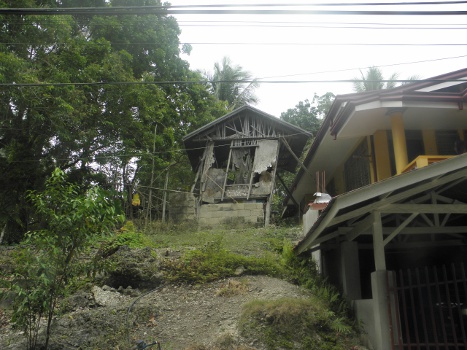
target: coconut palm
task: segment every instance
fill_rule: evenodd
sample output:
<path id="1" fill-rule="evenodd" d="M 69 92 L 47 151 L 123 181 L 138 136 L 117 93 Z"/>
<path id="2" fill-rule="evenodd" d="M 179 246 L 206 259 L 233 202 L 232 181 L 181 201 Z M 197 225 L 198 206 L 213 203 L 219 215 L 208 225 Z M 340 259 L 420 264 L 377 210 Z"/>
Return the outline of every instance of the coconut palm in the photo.
<path id="1" fill-rule="evenodd" d="M 214 64 L 214 73 L 211 77 L 207 76 L 211 84 L 211 89 L 213 93 L 219 100 L 227 102 L 229 110 L 232 110 L 246 104 L 255 104 L 259 101 L 257 97 L 254 93 L 254 91 L 259 85 L 257 80 L 252 78 L 251 74 L 238 65 L 233 65 L 231 61 L 228 57 L 224 57 L 222 61 Z"/>
<path id="2" fill-rule="evenodd" d="M 361 79 L 357 78 L 354 78 L 354 90 L 357 92 L 361 92 L 374 91 L 392 88 L 396 86 L 395 79 L 396 81 L 398 77 L 398 73 L 394 73 L 390 76 L 387 82 L 384 82 L 383 75 L 380 69 L 376 67 L 369 67 L 365 74 L 360 70 L 361 75 Z"/>

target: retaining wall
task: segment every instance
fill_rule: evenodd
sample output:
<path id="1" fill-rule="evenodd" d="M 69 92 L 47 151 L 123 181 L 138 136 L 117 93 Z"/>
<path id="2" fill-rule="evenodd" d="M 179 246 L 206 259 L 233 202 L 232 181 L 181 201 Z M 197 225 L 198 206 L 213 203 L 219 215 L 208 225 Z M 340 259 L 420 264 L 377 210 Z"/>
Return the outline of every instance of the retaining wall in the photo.
<path id="1" fill-rule="evenodd" d="M 208 204 L 204 204 L 200 206 L 199 218 L 198 218 L 200 226 L 206 226 L 229 225 L 263 226 L 264 224 L 264 207 L 263 203 L 254 203 L 250 202 L 248 203 L 230 203 Z"/>

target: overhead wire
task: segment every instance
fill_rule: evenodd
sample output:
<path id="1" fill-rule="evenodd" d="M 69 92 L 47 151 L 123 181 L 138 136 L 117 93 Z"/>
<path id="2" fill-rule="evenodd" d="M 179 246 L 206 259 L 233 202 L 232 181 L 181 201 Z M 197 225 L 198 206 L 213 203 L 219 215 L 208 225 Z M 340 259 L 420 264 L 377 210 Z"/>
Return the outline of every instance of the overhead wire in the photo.
<path id="1" fill-rule="evenodd" d="M 448 5 L 458 5 L 467 3 L 467 2 L 467 1 L 458 1 L 439 1 L 405 2 L 370 2 L 340 3 L 294 4 L 217 4 L 201 5 L 197 4 L 191 5 L 167 6 L 138 6 L 94 7 L 72 7 L 42 8 L 0 8 L 0 15 L 19 15 L 23 16 L 32 15 L 142 15 L 173 15 L 194 14 L 199 15 L 206 14 L 210 15 L 229 14 L 240 14 L 247 15 L 251 14 L 274 15 L 303 15 L 307 14 L 322 15 L 352 15 L 391 16 L 395 15 L 400 16 L 408 16 L 412 15 L 419 16 L 451 16 L 466 15 L 467 11 L 453 10 L 372 10 L 368 9 L 362 10 L 337 10 L 333 9 L 329 10 L 315 9 L 324 7 L 329 8 L 339 8 L 360 7 L 373 8 L 376 6 L 384 6 L 388 7 L 401 6 L 413 6 L 428 5 L 433 6 L 442 5 L 444 9 Z"/>
<path id="2" fill-rule="evenodd" d="M 279 46 L 467 46 L 467 43 L 368 43 L 346 42 L 328 43 L 318 42 L 314 43 L 294 42 L 181 42 L 180 45 L 212 45 L 223 46 L 227 45 L 242 46 L 242 45 L 247 46 L 253 45 L 258 46 L 272 46 L 270 45 Z M 149 45 L 160 46 L 156 43 L 144 42 L 133 42 L 129 43 L 125 42 L 109 42 L 110 44 L 119 45 Z M 0 42 L 0 45 L 34 45 L 34 43 L 16 42 Z"/>
<path id="3" fill-rule="evenodd" d="M 157 81 L 147 82 L 133 81 L 135 82 L 121 81 L 93 82 L 59 82 L 17 83 L 0 83 L 0 87 L 39 87 L 62 86 L 94 86 L 117 85 L 189 85 L 210 83 L 215 82 L 207 80 L 189 81 L 178 80 L 176 81 Z M 369 82 L 368 80 L 356 79 L 335 79 L 333 80 L 320 79 L 316 80 L 261 80 L 260 83 L 271 84 L 292 84 L 321 83 L 340 83 Z M 467 79 L 457 79 L 453 80 L 447 79 L 385 79 L 377 81 L 384 83 L 400 83 L 423 82 L 442 83 L 454 81 L 459 82 L 465 82 Z M 258 82 L 258 79 L 247 79 L 243 80 L 216 80 L 215 83 L 249 83 Z"/>

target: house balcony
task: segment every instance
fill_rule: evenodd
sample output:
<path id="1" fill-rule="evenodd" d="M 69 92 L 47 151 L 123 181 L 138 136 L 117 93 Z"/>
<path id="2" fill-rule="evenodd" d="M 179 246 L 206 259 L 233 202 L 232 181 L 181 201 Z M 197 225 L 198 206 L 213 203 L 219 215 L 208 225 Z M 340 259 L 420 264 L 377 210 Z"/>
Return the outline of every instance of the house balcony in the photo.
<path id="1" fill-rule="evenodd" d="M 417 157 L 412 161 L 403 169 L 402 173 L 403 173 L 416 169 L 424 167 L 433 163 L 437 162 L 454 157 L 455 156 L 449 155 L 421 155 Z"/>

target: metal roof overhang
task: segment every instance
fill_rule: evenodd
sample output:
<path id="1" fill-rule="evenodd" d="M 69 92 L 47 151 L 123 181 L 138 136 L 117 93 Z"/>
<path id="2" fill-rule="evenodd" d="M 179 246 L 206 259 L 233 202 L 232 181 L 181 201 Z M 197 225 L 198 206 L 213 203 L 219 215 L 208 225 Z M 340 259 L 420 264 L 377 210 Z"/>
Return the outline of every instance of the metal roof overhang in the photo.
<path id="1" fill-rule="evenodd" d="M 467 153 L 434 164 L 369 185 L 333 198 L 306 235 L 294 248 L 295 252 L 299 254 L 319 244 L 344 234 L 337 229 L 347 222 L 367 214 L 371 211 L 381 210 L 418 194 L 431 190 L 440 186 L 451 186 L 451 193 L 457 196 L 456 200 L 463 203 L 467 202 L 467 192 L 465 182 L 467 178 Z"/>

